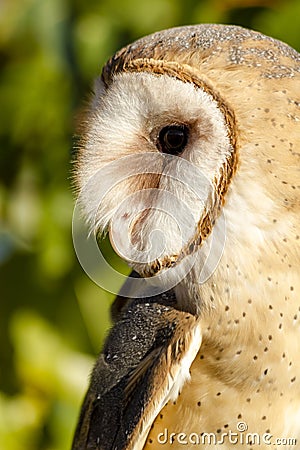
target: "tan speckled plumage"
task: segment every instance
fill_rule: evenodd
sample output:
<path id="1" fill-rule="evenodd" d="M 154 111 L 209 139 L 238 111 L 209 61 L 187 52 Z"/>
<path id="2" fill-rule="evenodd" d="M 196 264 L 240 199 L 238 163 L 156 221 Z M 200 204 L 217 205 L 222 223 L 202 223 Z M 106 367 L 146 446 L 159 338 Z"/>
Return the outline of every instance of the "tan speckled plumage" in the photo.
<path id="1" fill-rule="evenodd" d="M 199 25 L 168 30 L 143 38 L 118 52 L 104 67 L 102 77 L 106 91 L 110 90 L 121 74 L 148 73 L 189 83 L 199 82 L 197 87 L 213 98 L 222 113 L 230 142 L 220 169 L 212 180 L 215 184 L 218 200 L 215 204 L 216 211 L 224 213 L 226 220 L 226 241 L 224 251 L 218 266 L 210 278 L 203 284 L 197 284 L 197 266 L 175 289 L 177 309 L 197 315 L 202 332 L 202 344 L 190 368 L 191 380 L 185 383 L 178 398 L 165 406 L 155 420 L 144 447 L 140 443 L 133 449 L 182 448 L 220 449 L 239 448 L 271 448 L 266 442 L 257 447 L 254 439 L 233 444 L 225 435 L 223 444 L 195 443 L 202 433 L 214 433 L 217 439 L 230 431 L 236 432 L 241 422 L 247 424 L 247 433 L 271 434 L 272 448 L 300 448 L 300 247 L 300 55 L 285 44 L 255 32 L 237 27 L 217 25 Z M 102 157 L 89 143 L 96 131 L 89 126 L 89 121 L 95 121 L 95 105 L 88 114 L 77 169 L 78 185 L 82 186 L 94 167 L 119 157 L 118 151 Z M 298 445 L 276 445 L 275 438 L 289 438 L 298 439 Z M 168 440 L 163 446 L 158 440 L 158 435 Z M 129 146 L 125 152 L 141 151 Z M 157 186 L 157 180 L 149 182 L 151 186 Z M 183 432 L 185 437 L 177 438 Z M 187 441 L 191 435 L 194 441 Z"/>

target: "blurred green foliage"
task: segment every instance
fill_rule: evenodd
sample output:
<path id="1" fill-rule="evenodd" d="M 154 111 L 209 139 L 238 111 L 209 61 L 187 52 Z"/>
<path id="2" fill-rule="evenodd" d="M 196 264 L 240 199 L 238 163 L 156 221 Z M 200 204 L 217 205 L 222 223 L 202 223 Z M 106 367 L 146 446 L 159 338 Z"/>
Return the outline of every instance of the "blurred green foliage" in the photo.
<path id="1" fill-rule="evenodd" d="M 76 259 L 72 244 L 71 229 L 73 198 L 70 187 L 72 135 L 74 131 L 74 119 L 94 77 L 100 72 L 101 66 L 112 53 L 125 44 L 141 36 L 166 27 L 203 22 L 233 23 L 254 28 L 285 41 L 300 50 L 300 0 L 126 0 L 2 0 L 0 7 L 0 216 L 0 438 L 0 450 L 63 450 L 69 448 L 81 400 L 87 385 L 88 374 L 109 325 L 108 308 L 113 296 L 101 290 L 88 279 Z"/>

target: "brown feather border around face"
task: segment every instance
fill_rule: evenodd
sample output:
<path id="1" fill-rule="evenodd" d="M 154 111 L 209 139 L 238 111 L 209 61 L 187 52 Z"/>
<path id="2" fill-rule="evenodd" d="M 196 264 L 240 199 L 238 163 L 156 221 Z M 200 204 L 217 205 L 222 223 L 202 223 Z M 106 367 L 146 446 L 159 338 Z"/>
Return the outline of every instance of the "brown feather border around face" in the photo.
<path id="1" fill-rule="evenodd" d="M 113 59 L 112 57 L 104 67 L 101 76 L 104 83 L 108 89 L 115 75 L 122 72 L 131 73 L 145 72 L 159 76 L 166 75 L 186 83 L 192 83 L 196 88 L 201 89 L 211 96 L 217 104 L 223 115 L 225 121 L 232 150 L 224 162 L 218 175 L 214 181 L 215 192 L 217 198 L 213 210 L 206 213 L 202 216 L 198 224 L 196 233 L 191 240 L 182 250 L 179 255 L 173 255 L 165 257 L 161 260 L 156 260 L 143 276 L 153 276 L 163 269 L 168 268 L 177 264 L 186 256 L 192 254 L 201 246 L 203 242 L 211 233 L 214 223 L 220 212 L 221 207 L 225 201 L 225 196 L 232 178 L 237 168 L 238 160 L 237 126 L 234 112 L 228 104 L 206 79 L 198 77 L 195 70 L 188 65 L 182 65 L 175 62 L 169 62 L 161 60 L 142 58 L 125 61 L 121 58 Z"/>

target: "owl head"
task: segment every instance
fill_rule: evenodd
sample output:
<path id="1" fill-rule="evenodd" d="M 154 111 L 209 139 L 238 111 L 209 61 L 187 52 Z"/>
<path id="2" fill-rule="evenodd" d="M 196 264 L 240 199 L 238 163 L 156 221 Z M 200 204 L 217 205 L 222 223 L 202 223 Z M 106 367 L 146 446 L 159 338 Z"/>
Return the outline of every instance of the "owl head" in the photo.
<path id="1" fill-rule="evenodd" d="M 226 216 L 226 234 L 236 254 L 240 254 L 241 265 L 248 265 L 242 250 L 252 248 L 255 254 L 260 253 L 271 223 L 274 234 L 271 239 L 275 246 L 274 218 L 282 205 L 278 205 L 278 193 L 284 190 L 286 199 L 292 199 L 293 193 L 281 182 L 291 161 L 290 144 L 296 140 L 296 126 L 295 77 L 299 77 L 299 55 L 285 44 L 252 31 L 233 26 L 211 25 L 200 25 L 166 30 L 139 40 L 118 52 L 108 61 L 94 86 L 94 92 L 80 127 L 81 138 L 75 166 L 75 176 L 81 204 L 92 231 L 98 235 L 109 232 L 112 246 L 143 277 L 153 277 L 166 272 L 173 274 L 202 252 L 207 256 L 203 249 L 220 223 L 222 214 Z M 219 237 L 223 244 L 225 221 L 223 221 Z M 277 178 L 273 176 L 276 167 Z"/>

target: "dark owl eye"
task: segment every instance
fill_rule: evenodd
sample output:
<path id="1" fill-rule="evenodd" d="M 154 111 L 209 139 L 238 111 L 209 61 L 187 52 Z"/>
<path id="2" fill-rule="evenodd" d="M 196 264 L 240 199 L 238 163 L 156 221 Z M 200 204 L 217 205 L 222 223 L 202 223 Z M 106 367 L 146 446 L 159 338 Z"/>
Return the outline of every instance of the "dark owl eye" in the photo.
<path id="1" fill-rule="evenodd" d="M 178 155 L 182 153 L 187 143 L 188 139 L 188 127 L 184 125 L 170 125 L 161 129 L 158 138 L 158 148 L 161 152 L 174 155 Z"/>

